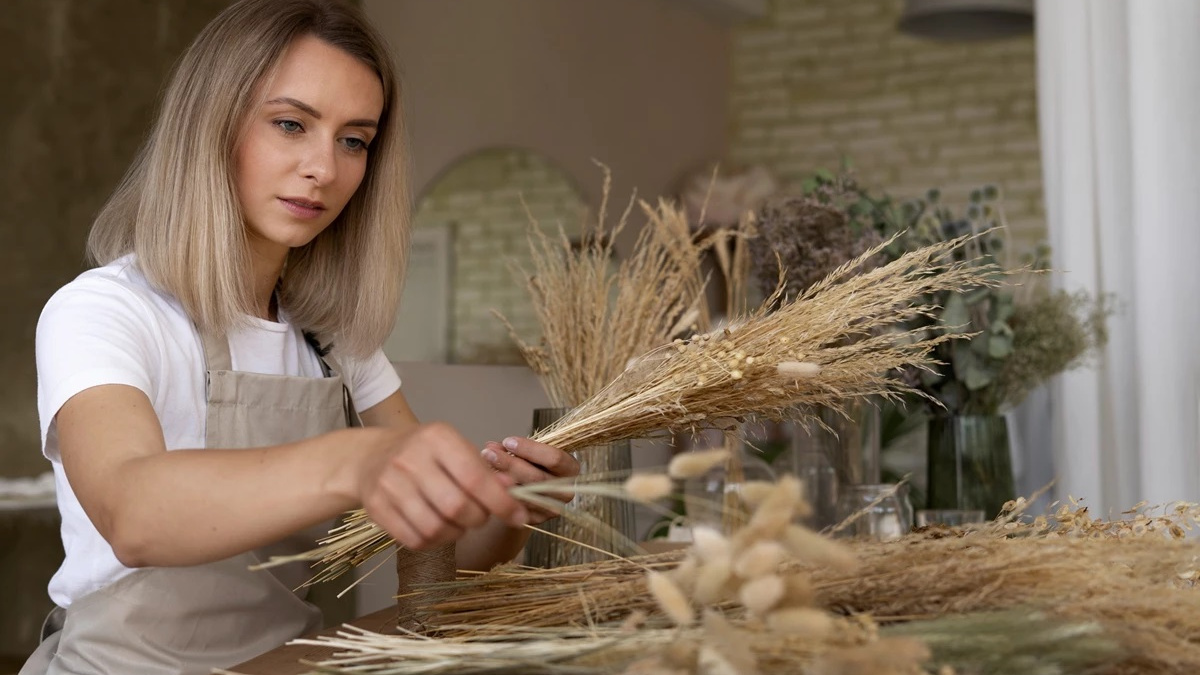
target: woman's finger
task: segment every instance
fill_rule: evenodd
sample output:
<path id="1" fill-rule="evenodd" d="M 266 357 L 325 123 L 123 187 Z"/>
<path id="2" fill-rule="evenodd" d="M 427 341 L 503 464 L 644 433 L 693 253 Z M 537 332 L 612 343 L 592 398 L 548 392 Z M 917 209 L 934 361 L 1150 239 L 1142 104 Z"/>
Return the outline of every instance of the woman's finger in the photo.
<path id="1" fill-rule="evenodd" d="M 506 486 L 502 484 L 488 465 L 480 459 L 478 452 L 460 435 L 452 429 L 443 425 L 432 425 L 435 437 L 429 446 L 437 449 L 431 457 L 445 475 L 449 476 L 461 492 L 473 498 L 484 510 L 515 527 L 523 526 L 527 518 L 526 508 L 509 494 Z"/>
<path id="2" fill-rule="evenodd" d="M 557 477 L 568 477 L 578 475 L 580 468 L 578 461 L 569 454 L 551 446 L 521 437 L 508 437 L 503 440 L 503 447 L 515 456 L 525 460 L 529 463 L 540 467 L 550 474 Z"/>
<path id="3" fill-rule="evenodd" d="M 398 542 L 405 547 L 413 549 L 420 549 L 428 547 L 430 543 L 409 521 L 386 493 L 380 492 L 364 504 L 364 508 L 373 521 L 381 527 Z"/>
<path id="4" fill-rule="evenodd" d="M 533 465 L 521 458 L 503 451 L 492 465 L 504 474 L 509 476 L 518 484 L 531 484 L 555 478 L 554 476 Z M 486 454 L 484 459 L 491 459 Z"/>
<path id="5" fill-rule="evenodd" d="M 442 470 L 440 466 L 434 465 L 428 473 L 419 479 L 419 490 L 425 501 L 444 519 L 463 529 L 472 529 L 482 525 L 488 520 L 488 514 L 481 505 L 476 502 L 473 497 L 463 492 L 453 478 Z"/>

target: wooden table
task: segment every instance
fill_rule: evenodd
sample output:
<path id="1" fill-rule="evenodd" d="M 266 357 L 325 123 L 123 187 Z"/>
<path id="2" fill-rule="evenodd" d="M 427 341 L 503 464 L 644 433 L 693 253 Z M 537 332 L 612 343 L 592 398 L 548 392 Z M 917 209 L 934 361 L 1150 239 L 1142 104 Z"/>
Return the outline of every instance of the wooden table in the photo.
<path id="1" fill-rule="evenodd" d="M 301 664 L 301 660 L 312 662 L 327 658 L 333 654 L 335 650 L 311 645 L 284 645 L 229 669 L 230 671 L 247 675 L 298 675 L 312 671 L 311 667 Z M 353 626 L 379 633 L 395 634 L 398 621 L 398 610 L 395 606 L 363 616 L 348 623 Z M 335 626 L 304 637 L 309 638 L 327 635 L 334 635 L 340 626 Z"/>

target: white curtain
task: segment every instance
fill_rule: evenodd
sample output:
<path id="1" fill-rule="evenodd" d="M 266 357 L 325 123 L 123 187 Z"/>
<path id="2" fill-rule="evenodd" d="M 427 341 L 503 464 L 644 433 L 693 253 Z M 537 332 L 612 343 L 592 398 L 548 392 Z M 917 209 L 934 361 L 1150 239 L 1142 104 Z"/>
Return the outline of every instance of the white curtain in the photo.
<path id="1" fill-rule="evenodd" d="M 1047 218 L 1058 286 L 1117 296 L 1121 312 L 1110 320 L 1110 342 L 1094 368 L 1067 373 L 1049 386 L 1049 432 L 1021 433 L 1025 453 L 1053 451 L 1057 498 L 1083 497 L 1096 514 L 1113 515 L 1143 499 L 1157 505 L 1179 500 L 1200 501 L 1200 198 L 1200 3 L 1195 0 L 1037 0 L 1038 97 Z"/>

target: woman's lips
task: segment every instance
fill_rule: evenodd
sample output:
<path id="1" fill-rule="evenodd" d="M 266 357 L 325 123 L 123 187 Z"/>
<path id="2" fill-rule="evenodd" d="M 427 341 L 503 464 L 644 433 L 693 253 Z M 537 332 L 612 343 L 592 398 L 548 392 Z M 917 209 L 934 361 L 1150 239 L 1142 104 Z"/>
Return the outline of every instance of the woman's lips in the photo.
<path id="1" fill-rule="evenodd" d="M 319 202 L 311 202 L 307 200 L 288 198 L 278 198 L 286 209 L 296 217 L 308 219 L 314 218 L 322 214 L 325 209 L 323 204 Z"/>

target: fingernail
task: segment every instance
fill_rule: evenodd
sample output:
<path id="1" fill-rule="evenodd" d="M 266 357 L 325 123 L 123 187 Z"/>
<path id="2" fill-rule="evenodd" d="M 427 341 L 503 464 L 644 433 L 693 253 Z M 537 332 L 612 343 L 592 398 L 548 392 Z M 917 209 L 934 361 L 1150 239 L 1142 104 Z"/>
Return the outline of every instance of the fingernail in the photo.
<path id="1" fill-rule="evenodd" d="M 493 451 L 489 449 L 485 448 L 481 452 L 482 457 L 489 463 L 493 465 L 497 463 L 498 459 L 497 455 Z"/>
<path id="2" fill-rule="evenodd" d="M 508 437 L 503 440 L 504 447 L 510 451 L 516 450 L 518 443 L 517 439 L 513 437 Z"/>

